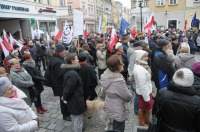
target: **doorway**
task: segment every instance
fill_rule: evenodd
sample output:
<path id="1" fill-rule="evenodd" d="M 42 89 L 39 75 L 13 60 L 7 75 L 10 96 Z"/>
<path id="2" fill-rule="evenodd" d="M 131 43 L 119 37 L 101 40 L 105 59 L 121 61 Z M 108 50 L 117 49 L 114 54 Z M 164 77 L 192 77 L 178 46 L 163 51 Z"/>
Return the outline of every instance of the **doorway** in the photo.
<path id="1" fill-rule="evenodd" d="M 173 28 L 177 29 L 177 20 L 168 20 L 168 28 Z"/>

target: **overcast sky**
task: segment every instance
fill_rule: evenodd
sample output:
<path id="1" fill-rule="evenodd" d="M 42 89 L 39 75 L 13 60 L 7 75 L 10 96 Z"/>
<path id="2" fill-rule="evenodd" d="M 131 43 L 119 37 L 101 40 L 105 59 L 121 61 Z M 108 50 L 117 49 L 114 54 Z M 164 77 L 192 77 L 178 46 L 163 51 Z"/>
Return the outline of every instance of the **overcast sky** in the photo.
<path id="1" fill-rule="evenodd" d="M 114 1 L 119 1 L 125 6 L 129 8 L 131 8 L 131 5 L 130 0 L 116 0 Z"/>

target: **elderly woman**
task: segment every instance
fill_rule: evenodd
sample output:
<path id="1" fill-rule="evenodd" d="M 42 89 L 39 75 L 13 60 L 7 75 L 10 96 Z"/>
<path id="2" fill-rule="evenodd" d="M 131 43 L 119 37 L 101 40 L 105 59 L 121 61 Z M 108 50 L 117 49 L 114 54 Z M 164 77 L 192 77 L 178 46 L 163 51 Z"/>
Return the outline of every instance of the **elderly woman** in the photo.
<path id="1" fill-rule="evenodd" d="M 123 71 L 123 61 L 122 61 L 120 56 L 118 55 L 112 55 L 107 61 L 107 67 L 108 67 L 101 77 L 101 84 L 103 87 L 106 95 L 105 99 L 105 103 L 104 108 L 109 118 L 113 120 L 113 130 L 119 131 L 120 132 L 124 132 L 125 126 L 125 122 L 128 118 L 129 114 L 129 103 L 131 100 L 133 96 L 132 92 L 127 88 L 126 82 L 120 72 Z"/>
<path id="2" fill-rule="evenodd" d="M 13 84 L 16 86 L 26 94 L 27 98 L 25 99 L 24 99 L 26 103 L 30 106 L 32 105 L 32 101 L 30 95 L 29 89 L 34 86 L 34 84 L 32 80 L 32 78 L 28 72 L 23 68 L 20 66 L 19 59 L 14 58 L 10 60 L 9 63 L 11 67 L 10 74 L 10 76 L 12 79 Z"/>
<path id="3" fill-rule="evenodd" d="M 193 65 L 197 62 L 196 56 L 194 54 L 190 54 L 190 50 L 188 46 L 182 46 L 180 50 L 181 54 L 180 52 L 177 56 L 176 54 L 175 60 L 174 62 L 177 69 L 183 68 L 187 68 L 192 69 Z"/>
<path id="4" fill-rule="evenodd" d="M 42 86 L 42 81 L 46 81 L 46 79 L 42 76 L 41 72 L 37 69 L 35 65 L 35 61 L 33 59 L 30 54 L 24 54 L 22 57 L 24 61 L 22 65 L 31 76 L 35 85 L 34 86 L 37 90 L 37 97 L 36 95 L 37 100 L 34 101 L 34 103 L 38 113 L 40 114 L 44 114 L 44 112 L 48 111 L 44 108 L 43 107 L 41 101 L 41 94 L 44 89 L 43 84 Z"/>
<path id="5" fill-rule="evenodd" d="M 138 104 L 139 108 L 138 115 L 139 125 L 142 126 L 149 125 L 150 121 L 150 110 L 151 110 L 153 106 L 152 91 L 151 74 L 151 70 L 149 66 L 148 65 L 148 52 L 147 52 L 143 50 L 137 50 L 136 53 L 136 60 L 133 71 L 135 81 L 136 85 L 136 92 L 138 95 Z"/>
<path id="6" fill-rule="evenodd" d="M 0 123 L 0 130 L 3 132 L 33 132 L 37 130 L 38 128 L 38 118 L 31 108 L 21 99 L 18 96 L 18 94 L 15 89 L 14 89 L 12 84 L 7 77 L 1 77 L 0 80 L 0 116 L 1 114 Z"/>
<path id="7" fill-rule="evenodd" d="M 106 53 L 105 46 L 102 44 L 100 43 L 96 45 L 97 52 L 96 54 L 97 60 L 98 70 L 99 80 L 101 76 L 106 69 L 107 68 L 106 61 Z"/>

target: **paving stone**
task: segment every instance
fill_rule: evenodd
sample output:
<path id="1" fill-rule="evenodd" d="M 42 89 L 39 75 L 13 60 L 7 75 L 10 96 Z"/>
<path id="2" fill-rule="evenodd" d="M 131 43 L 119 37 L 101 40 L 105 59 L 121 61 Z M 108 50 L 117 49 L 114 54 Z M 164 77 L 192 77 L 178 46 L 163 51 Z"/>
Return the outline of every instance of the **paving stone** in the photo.
<path id="1" fill-rule="evenodd" d="M 62 125 L 67 121 L 59 119 L 55 122 L 55 124 Z"/>
<path id="2" fill-rule="evenodd" d="M 68 127 L 71 126 L 71 122 L 66 121 L 63 125 Z"/>
<path id="3" fill-rule="evenodd" d="M 55 129 L 53 129 L 60 132 L 66 127 L 63 125 L 57 125 Z"/>
<path id="4" fill-rule="evenodd" d="M 50 123 L 46 122 L 42 122 L 44 123 L 41 123 L 40 127 L 45 128 L 48 126 L 49 126 Z"/>
<path id="5" fill-rule="evenodd" d="M 48 129 L 41 128 L 36 132 L 46 132 L 47 130 Z"/>
<path id="6" fill-rule="evenodd" d="M 60 115 L 58 114 L 53 113 L 53 115 L 52 113 L 50 117 L 55 118 Z"/>
<path id="7" fill-rule="evenodd" d="M 49 123 L 53 123 L 54 124 L 58 119 L 51 118 L 49 121 Z"/>
<path id="8" fill-rule="evenodd" d="M 62 132 L 74 132 L 71 127 L 65 127 Z"/>
<path id="9" fill-rule="evenodd" d="M 58 125 L 56 124 L 51 123 L 47 128 L 52 130 L 56 128 L 55 127 Z"/>

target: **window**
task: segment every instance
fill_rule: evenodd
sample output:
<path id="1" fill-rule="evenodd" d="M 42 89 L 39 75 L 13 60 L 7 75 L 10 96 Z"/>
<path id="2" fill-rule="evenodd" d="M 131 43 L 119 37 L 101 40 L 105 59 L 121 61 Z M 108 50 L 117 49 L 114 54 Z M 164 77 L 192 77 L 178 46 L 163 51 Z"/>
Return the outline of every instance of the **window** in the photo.
<path id="1" fill-rule="evenodd" d="M 144 5 L 142 6 L 146 7 L 149 7 L 149 0 L 144 0 Z"/>
<path id="2" fill-rule="evenodd" d="M 131 2 L 131 8 L 136 8 L 136 2 L 138 1 L 134 0 Z"/>
<path id="3" fill-rule="evenodd" d="M 52 5 L 51 0 L 47 0 L 48 5 Z"/>
<path id="4" fill-rule="evenodd" d="M 39 3 L 43 4 L 43 0 L 39 0 Z"/>
<path id="5" fill-rule="evenodd" d="M 164 6 L 164 0 L 157 0 L 156 5 L 159 6 Z"/>
<path id="6" fill-rule="evenodd" d="M 55 22 L 49 22 L 49 31 L 50 33 L 55 31 L 55 24 L 56 26 Z"/>
<path id="7" fill-rule="evenodd" d="M 72 14 L 72 9 L 70 4 L 68 7 L 67 5 L 68 11 L 69 12 L 67 13 Z"/>
<path id="8" fill-rule="evenodd" d="M 194 2 L 200 2 L 200 0 L 194 0 Z"/>
<path id="9" fill-rule="evenodd" d="M 60 6 L 65 6 L 65 0 L 60 0 Z"/>
<path id="10" fill-rule="evenodd" d="M 178 0 L 169 0 L 169 5 L 174 5 L 178 4 Z"/>

